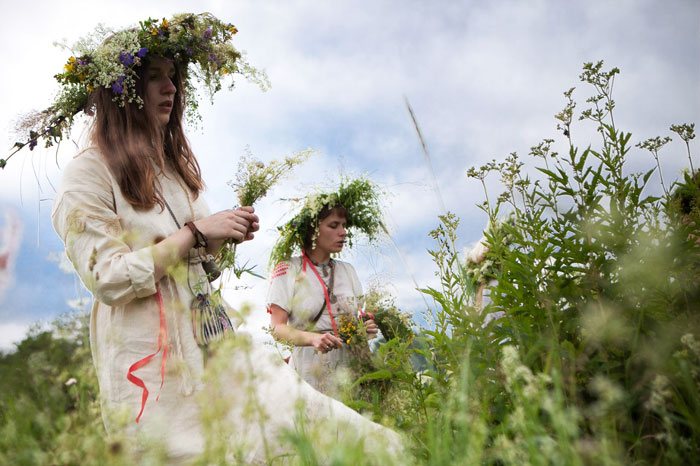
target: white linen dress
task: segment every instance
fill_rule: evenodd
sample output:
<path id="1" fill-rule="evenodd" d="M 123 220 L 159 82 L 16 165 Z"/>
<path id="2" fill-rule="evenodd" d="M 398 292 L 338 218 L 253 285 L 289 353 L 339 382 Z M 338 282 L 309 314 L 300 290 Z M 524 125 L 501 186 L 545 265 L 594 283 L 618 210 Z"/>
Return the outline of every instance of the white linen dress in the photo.
<path id="1" fill-rule="evenodd" d="M 396 433 L 370 421 L 344 405 L 318 392 L 305 382 L 276 355 L 251 342 L 249 335 L 236 331 L 224 360 L 218 360 L 214 377 L 205 374 L 204 354 L 195 341 L 189 306 L 193 296 L 190 285 L 209 288 L 198 251 L 191 250 L 189 266 L 183 265 L 156 282 L 151 247 L 178 229 L 167 209 L 136 210 L 126 200 L 97 148 L 89 148 L 76 156 L 64 170 L 62 182 L 54 202 L 52 218 L 55 229 L 66 246 L 66 254 L 94 298 L 90 322 L 90 344 L 99 382 L 103 420 L 109 434 L 143 445 L 155 442 L 163 447 L 169 464 L 189 462 L 210 446 L 212 436 L 236 446 L 236 459 L 244 464 L 275 463 L 287 453 L 278 435 L 304 421 L 306 426 L 322 423 L 324 432 L 341 442 L 354 432 L 363 439 L 365 451 L 399 453 L 401 441 Z M 159 188 L 180 224 L 210 215 L 202 196 L 195 199 L 174 171 L 168 168 L 157 176 Z M 154 358 L 131 374 L 142 380 L 149 393 L 144 405 L 144 390 L 126 378 L 133 363 L 155 353 Z M 212 421 L 212 406 L 216 412 L 224 421 Z M 165 346 L 158 351 L 159 334 L 165 338 Z M 159 303 L 157 290 L 162 296 L 164 314 Z M 134 421 L 144 407 L 139 423 Z M 165 357 L 164 374 L 160 370 Z"/>
<path id="2" fill-rule="evenodd" d="M 305 266 L 302 256 L 296 256 L 287 261 L 280 262 L 271 273 L 266 304 L 268 311 L 273 303 L 288 313 L 288 324 L 296 329 L 318 333 L 333 333 L 331 317 L 326 306 L 324 288 L 329 286 L 330 272 L 323 270 L 329 266 L 316 266 L 307 261 Z M 305 381 L 320 391 L 335 398 L 339 397 L 346 370 L 350 363 L 351 353 L 347 344 L 340 348 L 326 353 L 321 353 L 311 346 L 293 346 L 290 363 Z M 335 260 L 335 275 L 333 289 L 336 301 L 331 303 L 331 310 L 338 326 L 338 316 L 345 314 L 355 316 L 361 305 L 362 287 L 356 272 L 352 265 L 346 262 Z M 321 315 L 317 322 L 312 322 L 320 310 Z M 319 276 L 308 268 L 314 266 Z M 320 276 L 324 284 L 319 281 Z"/>

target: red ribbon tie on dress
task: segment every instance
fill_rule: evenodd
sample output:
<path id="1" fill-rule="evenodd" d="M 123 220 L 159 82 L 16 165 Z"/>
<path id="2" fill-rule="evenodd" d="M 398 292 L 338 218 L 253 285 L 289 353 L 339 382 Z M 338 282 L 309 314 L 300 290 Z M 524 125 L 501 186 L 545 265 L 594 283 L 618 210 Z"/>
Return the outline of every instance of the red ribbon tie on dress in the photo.
<path id="1" fill-rule="evenodd" d="M 158 347 L 156 351 L 131 365 L 128 370 L 126 377 L 129 381 L 143 389 L 142 395 L 141 410 L 134 422 L 138 423 L 143 412 L 149 395 L 149 392 L 143 380 L 133 375 L 133 372 L 141 368 L 150 362 L 162 349 L 163 353 L 161 364 L 161 382 L 158 395 L 155 401 L 158 401 L 160 393 L 162 389 L 164 381 L 165 368 L 167 357 L 167 328 L 165 316 L 165 312 L 163 300 L 159 285 L 156 283 L 156 291 L 155 298 L 159 306 L 160 325 L 158 337 Z"/>
<path id="2" fill-rule="evenodd" d="M 336 324 L 331 308 L 330 301 L 327 288 L 324 282 L 318 273 L 316 269 L 303 251 L 302 250 L 303 262 L 303 270 L 305 271 L 307 261 L 309 264 L 311 269 L 314 273 L 318 279 L 323 289 L 328 312 L 331 319 L 332 329 L 335 336 L 339 337 L 338 330 L 337 332 Z"/>

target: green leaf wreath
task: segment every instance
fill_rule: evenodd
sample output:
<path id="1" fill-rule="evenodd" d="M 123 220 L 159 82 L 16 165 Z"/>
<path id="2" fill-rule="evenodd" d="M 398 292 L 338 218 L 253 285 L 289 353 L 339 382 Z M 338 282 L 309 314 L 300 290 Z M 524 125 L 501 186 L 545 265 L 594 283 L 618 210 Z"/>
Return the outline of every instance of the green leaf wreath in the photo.
<path id="1" fill-rule="evenodd" d="M 359 232 L 367 237 L 370 242 L 375 241 L 384 229 L 382 221 L 382 213 L 379 202 L 380 198 L 380 192 L 375 184 L 366 178 L 362 177 L 354 179 L 343 179 L 337 191 L 312 194 L 306 197 L 303 205 L 300 210 L 290 221 L 278 228 L 281 236 L 273 247 L 270 257 L 270 265 L 274 265 L 281 261 L 287 260 L 296 254 L 300 254 L 303 247 L 304 239 L 310 231 L 314 232 L 312 236 L 314 242 L 318 232 L 318 215 L 325 206 L 333 207 L 341 205 L 347 210 L 347 233 L 348 246 L 352 247 L 353 236 Z"/>

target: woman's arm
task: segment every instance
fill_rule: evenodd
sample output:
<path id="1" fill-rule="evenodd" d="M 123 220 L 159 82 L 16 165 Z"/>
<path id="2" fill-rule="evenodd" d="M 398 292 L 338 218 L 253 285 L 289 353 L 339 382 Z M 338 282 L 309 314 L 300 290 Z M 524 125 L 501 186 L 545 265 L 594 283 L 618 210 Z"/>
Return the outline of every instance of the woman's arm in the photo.
<path id="1" fill-rule="evenodd" d="M 288 313 L 276 304 L 272 304 L 270 307 L 272 331 L 274 337 L 279 341 L 285 341 L 293 344 L 297 346 L 312 346 L 323 354 L 335 348 L 340 348 L 343 343 L 339 338 L 332 334 L 327 334 L 304 331 L 296 329 L 287 325 L 288 319 Z"/>
<path id="2" fill-rule="evenodd" d="M 126 241 L 126 236 L 139 233 L 122 229 L 122 223 L 116 211 L 112 189 L 112 179 L 106 166 L 97 153 L 87 151 L 75 159 L 64 168 L 61 186 L 55 198 L 52 213 L 54 228 L 65 245 L 66 253 L 84 284 L 98 301 L 110 306 L 124 305 L 134 299 L 147 297 L 156 293 L 157 282 L 170 267 L 185 257 L 189 248 L 194 244 L 194 238 L 189 229 L 176 232 L 155 245 L 149 245 L 133 250 Z M 227 237 L 249 240 L 258 228 L 258 219 L 251 207 L 235 211 L 225 211 L 196 221 L 196 227 L 215 242 Z"/>

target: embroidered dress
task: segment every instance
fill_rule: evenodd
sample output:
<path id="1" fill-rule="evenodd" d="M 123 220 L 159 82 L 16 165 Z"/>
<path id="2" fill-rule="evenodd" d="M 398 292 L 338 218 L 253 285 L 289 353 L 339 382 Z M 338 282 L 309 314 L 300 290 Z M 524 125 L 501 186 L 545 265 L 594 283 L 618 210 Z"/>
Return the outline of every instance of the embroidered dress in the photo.
<path id="1" fill-rule="evenodd" d="M 168 455 L 168 464 L 187 462 L 205 450 L 201 402 L 212 403 L 206 396 L 211 386 L 220 390 L 217 400 L 228 419 L 224 431 L 231 444 L 239 445 L 239 459 L 246 464 L 270 462 L 270 454 L 285 454 L 275 450 L 280 444 L 274 437 L 285 429 L 293 429 L 300 412 L 295 402 L 302 400 L 306 407 L 302 412 L 308 426 L 321 421 L 328 432 L 342 440 L 350 424 L 366 441 L 368 450 L 374 444 L 378 450 L 399 449 L 400 440 L 397 434 L 372 422 L 340 403 L 315 391 L 278 357 L 257 344 L 247 344 L 251 339 L 241 331 L 234 334 L 235 347 L 216 381 L 203 382 L 204 357 L 194 338 L 190 307 L 193 295 L 189 285 L 209 288 L 201 263 L 203 251 L 191 250 L 189 268 L 185 265 L 155 282 L 151 246 L 178 230 L 167 209 L 135 210 L 124 198 L 115 179 L 97 149 L 91 148 L 79 154 L 64 170 L 62 183 L 54 202 L 52 217 L 54 227 L 66 246 L 66 252 L 82 281 L 95 297 L 90 322 L 90 343 L 100 387 L 103 419 L 108 432 L 123 431 L 137 443 L 146 440 L 162 443 Z M 210 215 L 202 196 L 195 199 L 173 170 L 168 169 L 157 175 L 157 185 L 181 224 Z M 264 419 L 264 428 L 250 420 L 251 403 L 259 405 L 258 418 Z"/>
<path id="2" fill-rule="evenodd" d="M 328 288 L 330 278 L 329 265 L 315 266 L 308 260 L 300 256 L 278 264 L 272 272 L 266 302 L 267 309 L 274 303 L 288 313 L 288 324 L 297 329 L 319 333 L 333 333 L 332 322 L 325 301 L 324 286 Z M 318 390 L 331 396 L 338 397 L 345 369 L 350 364 L 350 351 L 348 345 L 323 354 L 311 346 L 295 346 L 292 351 L 291 365 L 295 368 L 302 378 Z M 356 315 L 361 304 L 362 288 L 355 270 L 350 263 L 335 261 L 333 292 L 335 299 L 331 298 L 331 311 L 337 322 L 338 316 L 342 314 Z M 320 311 L 322 316 L 315 322 L 313 321 Z M 318 274 L 313 273 L 310 267 L 315 267 Z M 322 286 L 319 277 L 325 282 Z"/>

